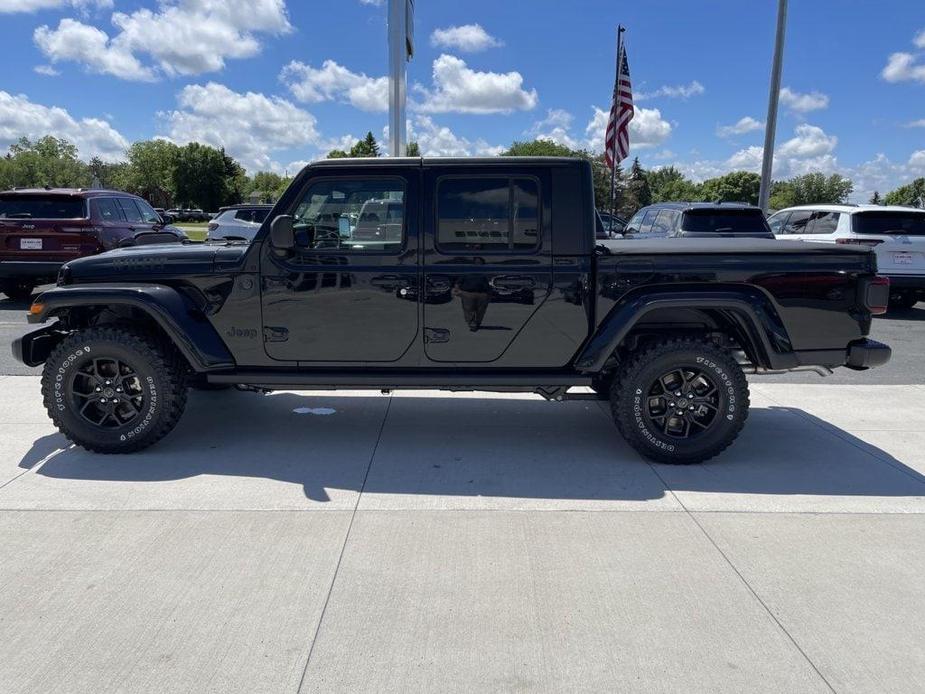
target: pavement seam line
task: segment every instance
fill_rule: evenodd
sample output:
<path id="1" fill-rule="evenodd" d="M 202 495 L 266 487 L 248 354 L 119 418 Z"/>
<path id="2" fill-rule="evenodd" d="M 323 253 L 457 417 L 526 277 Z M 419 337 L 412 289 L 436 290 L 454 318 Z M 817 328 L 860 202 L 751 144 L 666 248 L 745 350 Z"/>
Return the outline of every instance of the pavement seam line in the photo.
<path id="1" fill-rule="evenodd" d="M 684 510 L 689 518 L 706 538 L 736 575 L 749 592 L 801 655 L 826 686 L 834 694 L 838 694 L 835 689 L 788 630 L 784 626 L 750 584 L 745 577 L 683 502 L 675 493 L 655 467 L 653 463 L 649 462 L 649 466 L 655 474 Z"/>
<path id="2" fill-rule="evenodd" d="M 834 436 L 872 457 L 886 464 L 892 468 L 919 483 L 925 485 L 920 475 L 911 470 L 899 461 L 901 465 L 896 465 L 886 454 L 873 447 L 875 451 L 860 445 L 850 438 L 843 436 L 840 428 L 833 425 L 826 426 L 818 422 L 816 418 L 800 409 L 798 416 L 807 421 L 817 428 Z M 788 406 L 765 392 L 763 395 L 780 407 Z M 879 429 L 870 431 L 882 432 L 886 430 Z M 914 386 L 921 389 L 921 386 Z"/>
<path id="3" fill-rule="evenodd" d="M 379 428 L 377 438 L 372 450 L 354 508 L 351 515 L 334 571 L 314 633 L 308 652 L 305 665 L 295 694 L 302 690 L 312 656 L 338 575 L 352 529 L 373 462 L 379 446 L 394 396 L 390 395 L 387 403 L 386 410 Z"/>

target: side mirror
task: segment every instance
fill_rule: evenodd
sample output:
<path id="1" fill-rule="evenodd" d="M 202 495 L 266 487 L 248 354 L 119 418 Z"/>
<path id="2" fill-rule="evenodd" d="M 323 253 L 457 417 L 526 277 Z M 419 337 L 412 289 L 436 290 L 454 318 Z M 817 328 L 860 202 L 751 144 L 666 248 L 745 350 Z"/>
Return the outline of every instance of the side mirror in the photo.
<path id="1" fill-rule="evenodd" d="M 274 218 L 270 227 L 270 243 L 274 248 L 284 250 L 292 249 L 295 245 L 294 234 L 294 218 L 290 215 L 281 215 Z"/>

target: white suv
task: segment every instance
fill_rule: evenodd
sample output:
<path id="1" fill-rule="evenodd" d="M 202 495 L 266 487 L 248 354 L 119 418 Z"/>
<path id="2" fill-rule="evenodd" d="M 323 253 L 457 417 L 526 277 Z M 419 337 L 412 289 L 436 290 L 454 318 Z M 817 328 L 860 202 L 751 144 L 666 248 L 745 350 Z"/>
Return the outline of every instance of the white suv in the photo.
<path id="1" fill-rule="evenodd" d="M 222 208 L 216 217 L 208 224 L 207 241 L 229 238 L 244 239 L 251 242 L 273 206 L 257 204 L 241 204 Z"/>
<path id="2" fill-rule="evenodd" d="M 912 308 L 919 300 L 925 300 L 925 209 L 897 206 L 859 205 L 827 205 L 821 204 L 787 208 L 773 214 L 767 221 L 777 239 L 872 246 L 877 258 L 879 274 L 888 277 L 891 282 L 891 304 L 899 308 Z"/>

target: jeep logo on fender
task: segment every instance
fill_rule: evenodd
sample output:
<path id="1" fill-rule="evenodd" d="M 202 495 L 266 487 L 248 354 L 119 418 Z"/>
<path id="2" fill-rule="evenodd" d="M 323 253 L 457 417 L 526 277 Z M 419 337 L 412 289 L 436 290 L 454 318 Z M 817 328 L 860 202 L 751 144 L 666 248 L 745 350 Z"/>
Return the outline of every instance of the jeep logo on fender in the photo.
<path id="1" fill-rule="evenodd" d="M 243 338 L 256 339 L 258 336 L 258 331 L 255 329 L 229 327 L 225 334 L 227 337 L 234 338 Z"/>

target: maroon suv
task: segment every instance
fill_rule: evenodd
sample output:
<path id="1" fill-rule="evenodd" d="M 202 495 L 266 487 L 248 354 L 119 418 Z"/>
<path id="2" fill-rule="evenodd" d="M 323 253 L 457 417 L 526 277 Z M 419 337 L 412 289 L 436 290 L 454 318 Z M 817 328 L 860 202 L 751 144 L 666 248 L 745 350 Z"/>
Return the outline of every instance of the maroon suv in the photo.
<path id="1" fill-rule="evenodd" d="M 76 258 L 100 253 L 114 248 L 145 243 L 178 242 L 187 238 L 181 230 L 168 225 L 144 199 L 127 193 L 107 190 L 61 189 L 15 189 L 0 193 L 0 292 L 16 300 L 28 299 L 35 286 L 54 281 L 61 265 Z"/>

